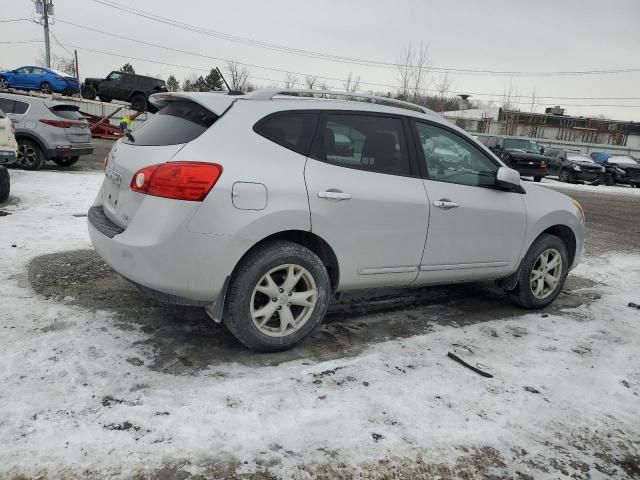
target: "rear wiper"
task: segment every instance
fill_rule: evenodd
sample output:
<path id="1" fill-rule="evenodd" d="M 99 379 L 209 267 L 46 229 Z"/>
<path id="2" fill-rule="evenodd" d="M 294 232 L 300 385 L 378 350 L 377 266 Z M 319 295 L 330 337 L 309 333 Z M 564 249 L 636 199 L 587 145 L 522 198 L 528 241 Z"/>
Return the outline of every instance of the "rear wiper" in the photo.
<path id="1" fill-rule="evenodd" d="M 131 133 L 132 132 L 126 132 L 125 136 L 130 140 L 130 141 L 135 143 L 135 139 Z"/>

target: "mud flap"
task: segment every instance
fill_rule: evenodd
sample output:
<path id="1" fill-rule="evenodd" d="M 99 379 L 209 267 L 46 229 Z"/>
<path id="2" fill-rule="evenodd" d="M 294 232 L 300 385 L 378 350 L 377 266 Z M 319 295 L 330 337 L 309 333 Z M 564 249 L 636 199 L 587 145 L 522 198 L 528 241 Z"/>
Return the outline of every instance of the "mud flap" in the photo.
<path id="1" fill-rule="evenodd" d="M 227 292 L 230 280 L 230 276 L 227 276 L 225 280 L 220 294 L 214 303 L 204 307 L 206 313 L 213 321 L 217 323 L 221 323 L 224 311 L 224 306 Z"/>
<path id="2" fill-rule="evenodd" d="M 508 277 L 501 279 L 495 281 L 496 285 L 504 290 L 511 291 L 515 289 L 521 272 L 522 266 L 522 261 L 521 261 L 516 271 Z"/>

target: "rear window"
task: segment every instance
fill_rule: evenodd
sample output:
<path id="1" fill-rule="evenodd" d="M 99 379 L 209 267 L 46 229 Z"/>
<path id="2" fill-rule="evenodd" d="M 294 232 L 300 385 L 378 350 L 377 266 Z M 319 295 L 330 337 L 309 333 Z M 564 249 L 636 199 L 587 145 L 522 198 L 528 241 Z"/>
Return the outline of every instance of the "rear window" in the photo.
<path id="1" fill-rule="evenodd" d="M 132 136 L 135 141 L 131 141 L 130 137 L 125 138 L 123 142 L 138 146 L 154 146 L 173 145 L 191 142 L 207 130 L 220 117 L 195 102 L 184 100 L 178 100 L 170 103 L 139 127 L 132 131 Z"/>
<path id="2" fill-rule="evenodd" d="M 49 108 L 52 113 L 61 118 L 69 120 L 79 120 L 84 118 L 78 113 L 79 107 L 72 105 L 56 105 Z"/>
<path id="3" fill-rule="evenodd" d="M 28 103 L 17 101 L 11 99 L 5 98 L 0 98 L 0 107 L 5 113 L 22 114 L 26 113 L 29 107 Z"/>
<path id="4" fill-rule="evenodd" d="M 318 120 L 318 114 L 311 112 L 284 112 L 267 117 L 255 125 L 254 131 L 269 140 L 298 153 L 306 156 L 309 152 Z"/>

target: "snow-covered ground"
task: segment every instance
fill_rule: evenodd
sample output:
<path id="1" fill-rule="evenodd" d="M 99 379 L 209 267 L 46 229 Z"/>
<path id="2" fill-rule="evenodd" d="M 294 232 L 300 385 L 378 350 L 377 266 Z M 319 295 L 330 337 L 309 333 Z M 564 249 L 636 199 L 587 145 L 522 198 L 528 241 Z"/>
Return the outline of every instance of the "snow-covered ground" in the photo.
<path id="1" fill-rule="evenodd" d="M 595 300 L 582 306 L 547 315 L 539 312 L 462 327 L 434 326 L 430 333 L 370 345 L 357 356 L 325 361 L 296 360 L 275 366 L 220 363 L 193 375 L 166 374 L 149 368 L 155 352 L 143 342 L 150 335 L 141 330 L 122 330 L 113 311 L 91 311 L 38 297 L 25 276 L 27 261 L 42 254 L 90 247 L 83 217 L 103 178 L 100 173 L 12 172 L 14 201 L 0 210 L 11 214 L 0 219 L 0 478 L 19 476 L 55 478 L 155 477 L 169 478 L 181 471 L 209 478 L 273 474 L 277 478 L 390 478 L 458 478 L 470 472 L 469 478 L 558 478 L 566 474 L 581 478 L 631 478 L 637 471 L 640 446 L 640 311 L 627 307 L 629 301 L 640 303 L 640 256 L 631 254 L 587 259 L 573 274 L 594 282 L 580 293 Z M 492 373 L 495 378 L 485 379 L 445 357 L 449 349 Z"/>
<path id="2" fill-rule="evenodd" d="M 579 183 L 572 184 L 558 181 L 558 180 L 546 177 L 542 179 L 542 185 L 548 186 L 552 188 L 560 190 L 589 192 L 599 194 L 622 195 L 631 195 L 640 196 L 640 189 L 631 187 L 631 186 L 622 184 L 610 186 L 602 185 L 590 185 Z"/>

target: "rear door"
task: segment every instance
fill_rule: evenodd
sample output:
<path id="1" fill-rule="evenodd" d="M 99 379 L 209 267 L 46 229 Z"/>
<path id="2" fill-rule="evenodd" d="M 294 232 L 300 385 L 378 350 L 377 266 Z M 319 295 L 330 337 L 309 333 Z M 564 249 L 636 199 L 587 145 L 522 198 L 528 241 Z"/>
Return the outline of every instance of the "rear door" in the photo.
<path id="1" fill-rule="evenodd" d="M 526 224 L 526 214 L 522 194 L 503 191 L 495 188 L 495 176 L 500 165 L 477 146 L 456 132 L 434 124 L 415 121 L 415 133 L 419 147 L 418 151 L 426 171 L 424 187 L 431 206 L 429 228 L 417 282 L 422 284 L 492 278 L 511 272 L 517 265 L 524 241 Z M 433 147 L 443 143 L 455 144 L 456 148 L 449 148 L 446 159 Z"/>
<path id="2" fill-rule="evenodd" d="M 401 117 L 353 112 L 328 112 L 323 114 L 313 151 L 306 164 L 305 173 L 311 216 L 312 231 L 328 242 L 335 251 L 340 267 L 340 289 L 347 289 L 394 285 L 401 286 L 407 285 L 415 280 L 426 237 L 429 214 L 424 188 L 415 163 L 415 151 L 409 146 L 406 120 Z"/>

